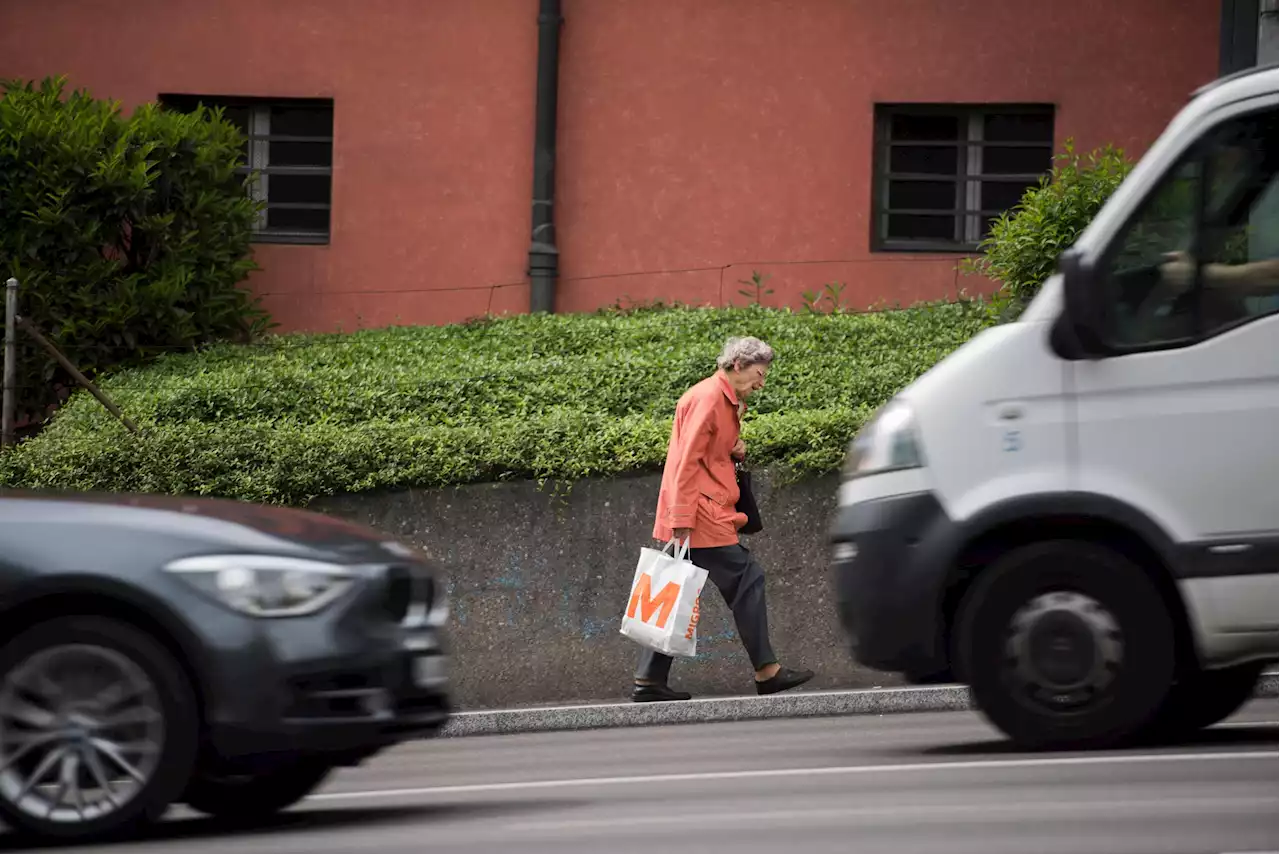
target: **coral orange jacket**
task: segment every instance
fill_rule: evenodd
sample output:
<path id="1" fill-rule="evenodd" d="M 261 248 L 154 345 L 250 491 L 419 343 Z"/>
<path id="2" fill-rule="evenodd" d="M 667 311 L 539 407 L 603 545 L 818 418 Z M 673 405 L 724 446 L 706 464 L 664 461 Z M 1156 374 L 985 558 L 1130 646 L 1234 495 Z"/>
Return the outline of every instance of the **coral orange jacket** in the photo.
<path id="1" fill-rule="evenodd" d="M 734 545 L 739 542 L 738 530 L 746 524 L 747 516 L 735 510 L 740 494 L 731 453 L 740 435 L 740 404 L 734 390 L 722 373 L 718 372 L 688 390 L 678 402 L 669 443 L 657 508 L 654 537 L 661 541 L 669 541 L 675 528 L 692 528 L 690 548 L 707 548 Z"/>

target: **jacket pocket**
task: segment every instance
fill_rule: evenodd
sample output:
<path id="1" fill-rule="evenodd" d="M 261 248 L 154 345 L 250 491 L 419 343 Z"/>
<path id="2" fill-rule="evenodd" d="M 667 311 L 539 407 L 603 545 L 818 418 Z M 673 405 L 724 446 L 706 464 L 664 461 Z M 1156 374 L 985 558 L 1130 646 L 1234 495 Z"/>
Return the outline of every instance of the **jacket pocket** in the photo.
<path id="1" fill-rule="evenodd" d="M 714 523 L 736 529 L 746 524 L 747 517 L 736 509 L 736 498 L 723 493 L 719 494 L 724 497 L 720 500 L 704 493 L 700 498 L 699 512 Z"/>
<path id="2" fill-rule="evenodd" d="M 727 507 L 729 503 L 729 495 L 723 490 L 716 489 L 709 491 L 705 490 L 701 492 L 701 497 L 706 501 L 716 505 L 722 508 Z"/>
<path id="3" fill-rule="evenodd" d="M 704 494 L 700 496 L 698 513 L 700 519 L 705 520 L 709 528 L 715 528 L 730 532 L 734 532 L 743 527 L 748 521 L 746 515 L 738 512 L 734 505 L 721 503 Z"/>

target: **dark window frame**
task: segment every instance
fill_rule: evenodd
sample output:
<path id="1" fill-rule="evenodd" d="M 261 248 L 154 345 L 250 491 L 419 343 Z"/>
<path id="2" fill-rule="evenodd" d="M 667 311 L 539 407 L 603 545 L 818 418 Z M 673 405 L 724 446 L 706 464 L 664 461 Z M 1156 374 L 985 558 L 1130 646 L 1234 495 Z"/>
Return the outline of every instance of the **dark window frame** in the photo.
<path id="1" fill-rule="evenodd" d="M 981 207 L 981 193 L 985 183 L 1034 183 L 1049 172 L 1054 151 L 1057 113 L 1056 105 L 1048 103 L 877 103 L 875 107 L 872 173 L 872 210 L 870 243 L 872 252 L 954 254 L 974 254 L 981 240 L 983 219 L 1005 212 Z M 970 173 L 971 151 L 986 148 L 1050 148 L 1050 159 L 1042 173 Z M 890 181 L 955 182 L 958 196 L 966 198 L 951 209 L 891 209 L 887 202 Z M 954 177 L 938 173 L 893 173 L 889 171 L 891 149 L 898 146 L 956 148 L 961 152 Z M 948 240 L 928 239 L 894 239 L 887 236 L 887 218 L 890 214 L 953 215 L 964 232 L 963 239 Z M 973 127 L 981 127 L 986 116 L 1031 115 L 1049 118 L 1050 138 L 1044 141 L 1025 141 L 973 139 Z M 901 115 L 957 117 L 965 139 L 894 141 L 889 134 L 892 119 Z M 972 195 L 979 199 L 975 207 L 966 203 Z"/>
<path id="2" fill-rule="evenodd" d="M 261 177 L 250 185 L 253 197 L 265 203 L 259 223 L 253 234 L 253 242 L 260 243 L 326 245 L 330 243 L 332 231 L 332 214 L 333 166 L 270 165 L 269 152 L 271 143 L 329 144 L 329 159 L 332 164 L 334 102 L 332 98 L 285 98 L 181 94 L 161 94 L 158 101 L 166 107 L 183 110 L 192 110 L 200 103 L 210 108 L 243 109 L 249 112 L 247 142 L 247 162 L 237 171 L 247 178 L 256 173 Z M 291 107 L 329 111 L 330 131 L 328 136 L 272 134 L 269 128 L 271 109 Z M 328 180 L 329 202 L 270 202 L 270 179 L 272 175 L 294 175 L 325 176 Z M 324 210 L 329 212 L 328 225 L 323 229 L 272 228 L 268 224 L 269 210 Z M 266 132 L 254 132 L 257 125 L 265 126 Z"/>

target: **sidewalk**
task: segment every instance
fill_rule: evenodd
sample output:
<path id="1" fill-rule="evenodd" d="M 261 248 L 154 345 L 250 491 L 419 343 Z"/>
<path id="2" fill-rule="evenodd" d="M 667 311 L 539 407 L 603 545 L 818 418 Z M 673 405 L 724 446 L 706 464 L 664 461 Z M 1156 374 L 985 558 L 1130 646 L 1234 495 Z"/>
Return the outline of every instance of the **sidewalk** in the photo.
<path id="1" fill-rule="evenodd" d="M 748 696 L 698 699 L 684 702 L 638 704 L 628 702 L 456 712 L 441 734 L 450 737 L 717 722 L 852 715 L 877 715 L 914 712 L 958 711 L 972 708 L 967 688 L 958 685 L 824 692 L 798 692 L 767 697 Z M 1269 671 L 1260 680 L 1254 697 L 1277 698 L 1277 674 Z"/>

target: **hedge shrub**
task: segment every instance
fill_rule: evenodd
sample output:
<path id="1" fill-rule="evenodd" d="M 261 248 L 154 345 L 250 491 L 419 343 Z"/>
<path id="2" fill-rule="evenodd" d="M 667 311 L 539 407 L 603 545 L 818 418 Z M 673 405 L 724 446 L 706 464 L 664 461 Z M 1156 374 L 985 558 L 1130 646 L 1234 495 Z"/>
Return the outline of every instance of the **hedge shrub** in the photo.
<path id="1" fill-rule="evenodd" d="M 76 395 L 43 433 L 0 459 L 0 482 L 14 486 L 203 494 L 300 505 L 319 495 L 416 486 L 441 486 L 516 477 L 570 479 L 652 470 L 661 465 L 675 401 L 686 388 L 709 374 L 723 341 L 732 334 L 755 334 L 774 344 L 780 354 L 767 387 L 755 401 L 744 433 L 754 462 L 780 464 L 799 474 L 837 469 L 849 438 L 877 406 L 993 320 L 989 305 L 968 301 L 873 314 L 800 314 L 761 308 L 648 310 L 581 315 L 520 316 L 445 327 L 396 328 L 343 335 L 281 336 L 250 346 L 221 345 L 197 354 L 166 357 L 146 369 L 124 370 L 103 386 L 143 428 L 143 436 L 132 437 L 84 394 Z"/>
<path id="2" fill-rule="evenodd" d="M 1018 205 L 1001 215 L 993 224 L 990 234 L 980 245 L 982 256 L 964 265 L 969 272 L 981 274 L 1000 282 L 1002 295 L 1016 311 L 1030 302 L 1045 281 L 1055 272 L 1059 255 L 1073 243 L 1132 169 L 1122 150 L 1110 146 L 1097 149 L 1082 157 L 1068 141 L 1064 153 L 1058 154 L 1051 172 L 1025 193 Z"/>
<path id="3" fill-rule="evenodd" d="M 230 337 L 251 338 L 267 326 L 266 316 L 239 285 L 256 266 L 250 257 L 250 238 L 259 210 L 237 173 L 244 139 L 235 126 L 204 109 L 181 115 L 148 103 L 126 117 L 115 102 L 96 100 L 83 91 L 65 93 L 63 79 L 45 79 L 41 84 L 3 81 L 0 114 L 0 281 L 14 275 L 21 282 L 20 311 L 90 376 L 117 366 L 142 363 L 160 353 L 193 348 Z M 19 414 L 39 420 L 71 379 L 25 335 L 19 335 Z"/>

